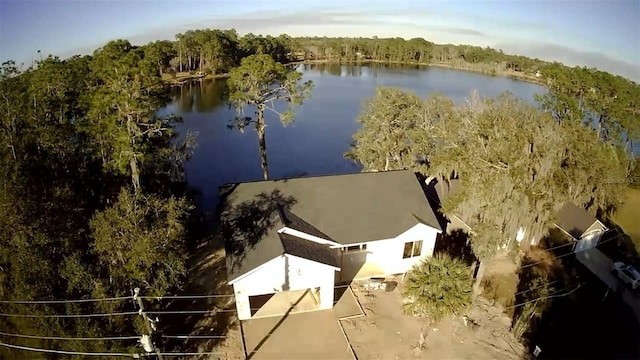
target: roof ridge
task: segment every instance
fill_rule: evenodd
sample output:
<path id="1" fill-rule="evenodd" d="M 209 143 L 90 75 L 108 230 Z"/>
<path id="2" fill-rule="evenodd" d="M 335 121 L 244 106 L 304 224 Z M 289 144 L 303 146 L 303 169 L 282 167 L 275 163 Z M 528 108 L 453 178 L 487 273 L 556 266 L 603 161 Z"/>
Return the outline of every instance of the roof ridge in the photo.
<path id="1" fill-rule="evenodd" d="M 285 182 L 289 180 L 306 179 L 314 178 L 351 176 L 355 175 L 374 174 L 394 173 L 401 172 L 414 172 L 409 169 L 397 169 L 399 170 L 377 171 L 364 171 L 352 173 L 325 174 L 318 175 L 314 175 L 291 177 L 284 177 L 275 179 L 263 180 L 255 180 L 239 182 L 233 182 L 225 183 L 218 186 L 223 187 L 239 184 L 256 183 L 265 182 L 278 182 L 282 181 Z"/>

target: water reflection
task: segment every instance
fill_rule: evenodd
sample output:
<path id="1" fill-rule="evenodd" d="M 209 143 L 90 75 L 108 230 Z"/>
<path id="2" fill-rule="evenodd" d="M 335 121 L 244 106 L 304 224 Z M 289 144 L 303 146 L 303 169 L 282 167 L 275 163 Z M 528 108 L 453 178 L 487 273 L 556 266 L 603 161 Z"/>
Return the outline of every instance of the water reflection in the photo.
<path id="1" fill-rule="evenodd" d="M 224 96 L 226 88 L 226 79 L 210 79 L 208 80 L 199 80 L 186 83 L 180 86 L 177 86 L 172 89 L 172 98 L 180 112 L 185 113 L 198 112 L 196 113 L 210 112 L 223 105 L 225 105 Z"/>
<path id="2" fill-rule="evenodd" d="M 353 63 L 349 64 L 329 63 L 318 63 L 314 64 L 302 64 L 299 69 L 306 73 L 313 72 L 319 73 L 321 75 L 330 75 L 340 77 L 370 77 L 377 78 L 379 73 L 386 75 L 391 74 L 415 74 L 415 70 L 426 69 L 426 66 L 416 65 L 404 65 L 396 64 L 374 63 Z"/>

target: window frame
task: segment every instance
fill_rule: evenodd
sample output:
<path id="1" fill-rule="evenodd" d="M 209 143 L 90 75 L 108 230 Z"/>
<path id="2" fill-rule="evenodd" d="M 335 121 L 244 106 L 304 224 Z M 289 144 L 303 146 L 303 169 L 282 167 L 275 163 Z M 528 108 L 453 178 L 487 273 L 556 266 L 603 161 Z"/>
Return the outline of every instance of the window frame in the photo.
<path id="1" fill-rule="evenodd" d="M 345 253 L 353 253 L 367 251 L 367 244 L 365 243 L 363 244 L 351 245 L 344 247 L 341 248 L 342 252 Z"/>
<path id="2" fill-rule="evenodd" d="M 423 249 L 423 240 L 414 240 L 412 241 L 408 241 L 404 243 L 402 258 L 405 259 L 411 259 L 416 257 L 420 257 Z M 408 245 L 411 244 L 411 249 L 409 253 L 409 255 L 407 255 L 407 245 Z M 416 250 L 418 250 L 417 252 L 416 254 Z"/>

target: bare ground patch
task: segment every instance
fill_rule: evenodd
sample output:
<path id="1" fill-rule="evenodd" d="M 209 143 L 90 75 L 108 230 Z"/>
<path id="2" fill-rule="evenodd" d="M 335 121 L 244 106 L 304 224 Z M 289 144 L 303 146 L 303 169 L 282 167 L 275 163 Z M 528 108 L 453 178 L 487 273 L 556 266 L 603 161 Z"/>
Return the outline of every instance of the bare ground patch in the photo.
<path id="1" fill-rule="evenodd" d="M 501 254 L 491 261 L 487 266 L 486 273 L 484 277 L 482 286 L 483 290 L 482 292 L 484 297 L 505 307 L 509 307 L 515 304 L 515 294 L 517 290 L 519 280 L 517 270 L 519 265 L 512 257 L 507 254 Z"/>
<path id="2" fill-rule="evenodd" d="M 461 317 L 450 318 L 433 327 L 427 333 L 425 348 L 422 352 L 416 350 L 421 329 L 424 323 L 422 319 L 404 315 L 401 309 L 401 284 L 399 279 L 400 286 L 391 292 L 379 291 L 368 291 L 358 286 L 353 286 L 354 292 L 365 311 L 366 316 L 358 319 L 344 320 L 341 323 L 358 359 L 487 359 L 518 359 L 523 357 L 524 348 L 509 332 L 511 320 L 504 312 L 501 306 L 492 306 L 486 299 L 478 298 L 467 314 L 472 321 L 465 323 Z"/>

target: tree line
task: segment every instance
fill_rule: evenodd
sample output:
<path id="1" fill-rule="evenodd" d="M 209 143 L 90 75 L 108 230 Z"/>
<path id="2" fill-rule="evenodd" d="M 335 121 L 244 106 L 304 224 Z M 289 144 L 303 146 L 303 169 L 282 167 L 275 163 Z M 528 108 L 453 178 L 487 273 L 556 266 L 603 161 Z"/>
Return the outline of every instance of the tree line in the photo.
<path id="1" fill-rule="evenodd" d="M 532 59 L 522 56 L 505 54 L 502 50 L 485 47 L 466 45 L 436 44 L 422 38 L 414 38 L 407 40 L 400 38 L 348 38 L 307 37 L 294 39 L 304 60 L 364 61 L 369 60 L 391 62 L 428 64 L 433 63 L 450 63 L 456 61 L 461 61 L 473 64 L 500 63 L 504 64 L 505 68 L 514 71 L 534 73 L 548 63 L 539 59 Z"/>

